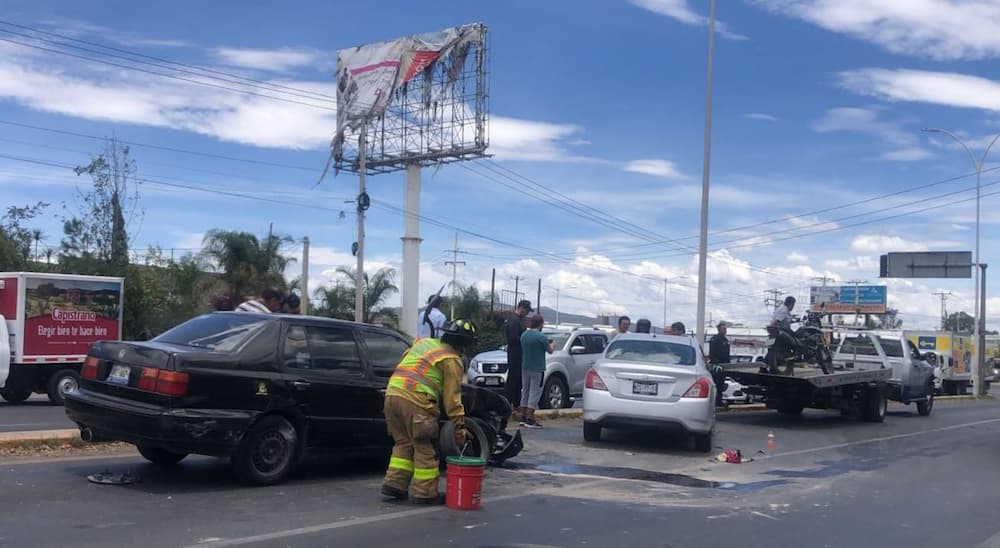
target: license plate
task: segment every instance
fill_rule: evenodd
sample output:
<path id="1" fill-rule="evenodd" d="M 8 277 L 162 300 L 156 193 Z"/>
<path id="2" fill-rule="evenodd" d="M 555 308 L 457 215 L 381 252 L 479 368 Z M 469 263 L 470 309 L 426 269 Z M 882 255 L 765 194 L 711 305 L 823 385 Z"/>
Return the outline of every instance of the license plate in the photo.
<path id="1" fill-rule="evenodd" d="M 500 386 L 500 378 L 499 378 L 490 377 L 485 379 L 485 385 L 488 386 Z"/>
<path id="2" fill-rule="evenodd" d="M 658 383 L 652 382 L 633 382 L 632 389 L 633 394 L 642 395 L 658 395 Z"/>
<path id="3" fill-rule="evenodd" d="M 130 367 L 121 365 L 114 365 L 111 370 L 111 371 L 106 380 L 110 383 L 125 385 L 129 385 Z"/>

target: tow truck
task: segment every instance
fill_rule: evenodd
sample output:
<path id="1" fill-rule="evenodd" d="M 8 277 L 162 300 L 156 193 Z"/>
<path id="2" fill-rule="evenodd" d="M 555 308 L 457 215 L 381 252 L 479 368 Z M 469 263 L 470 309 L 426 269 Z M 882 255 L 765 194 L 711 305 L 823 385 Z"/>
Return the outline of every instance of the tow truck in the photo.
<path id="1" fill-rule="evenodd" d="M 800 415 L 805 408 L 841 410 L 842 415 L 857 417 L 870 422 L 884 422 L 889 399 L 907 404 L 915 403 L 919 414 L 923 416 L 931 415 L 934 399 L 934 368 L 909 340 L 898 338 L 882 337 L 872 332 L 861 331 L 845 335 L 835 345 L 832 371 L 826 374 L 816 365 L 796 362 L 789 372 L 771 373 L 763 362 L 723 364 L 727 375 L 746 386 L 746 392 L 763 400 L 767 407 L 786 415 Z"/>

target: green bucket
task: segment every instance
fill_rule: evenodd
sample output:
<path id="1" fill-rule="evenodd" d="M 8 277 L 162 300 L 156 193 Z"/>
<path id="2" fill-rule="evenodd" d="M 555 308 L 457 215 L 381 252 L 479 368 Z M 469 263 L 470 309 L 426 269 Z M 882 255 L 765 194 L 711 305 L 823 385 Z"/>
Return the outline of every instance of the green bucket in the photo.
<path id="1" fill-rule="evenodd" d="M 458 456 L 459 457 L 451 456 L 446 458 L 446 463 L 458 466 L 468 466 L 472 467 L 479 466 L 485 466 L 486 463 L 485 459 L 476 457 Z"/>

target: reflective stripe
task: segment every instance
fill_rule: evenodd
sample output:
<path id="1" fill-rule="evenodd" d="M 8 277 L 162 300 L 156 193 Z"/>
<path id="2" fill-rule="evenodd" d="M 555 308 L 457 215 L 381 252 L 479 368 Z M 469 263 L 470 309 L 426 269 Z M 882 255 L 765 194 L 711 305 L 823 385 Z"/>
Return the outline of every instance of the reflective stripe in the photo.
<path id="1" fill-rule="evenodd" d="M 416 480 L 430 480 L 438 478 L 440 474 L 439 469 L 435 467 L 436 468 L 415 468 L 413 478 Z"/>
<path id="2" fill-rule="evenodd" d="M 390 457 L 389 468 L 392 468 L 412 472 L 414 471 L 414 465 L 412 460 L 406 459 L 398 457 Z"/>
<path id="3" fill-rule="evenodd" d="M 430 352 L 421 357 L 418 363 L 413 370 L 419 374 L 423 375 L 442 358 L 452 353 L 445 349 L 438 349 Z"/>
<path id="4" fill-rule="evenodd" d="M 441 388 L 432 383 L 429 379 L 412 371 L 404 370 L 399 370 L 393 375 L 403 378 L 405 388 L 411 391 L 419 384 L 427 387 L 434 391 L 434 394 L 440 397 L 441 392 Z"/>

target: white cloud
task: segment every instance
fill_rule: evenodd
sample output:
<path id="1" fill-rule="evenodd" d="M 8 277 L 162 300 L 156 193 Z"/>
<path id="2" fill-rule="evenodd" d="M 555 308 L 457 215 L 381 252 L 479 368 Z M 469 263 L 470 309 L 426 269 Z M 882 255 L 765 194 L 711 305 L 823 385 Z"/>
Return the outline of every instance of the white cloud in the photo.
<path id="1" fill-rule="evenodd" d="M 686 0 L 628 0 L 634 5 L 652 12 L 669 17 L 688 25 L 707 26 L 708 18 L 697 13 L 689 7 Z M 727 25 L 717 20 L 716 28 L 720 35 L 731 40 L 746 40 L 747 37 L 729 30 Z"/>
<path id="2" fill-rule="evenodd" d="M 302 48 L 258 49 L 246 48 L 218 48 L 213 51 L 216 58 L 224 64 L 245 68 L 275 72 L 284 72 L 295 68 L 312 66 L 318 68 L 331 66 L 331 54 L 317 50 Z"/>
<path id="3" fill-rule="evenodd" d="M 923 148 L 917 147 L 909 147 L 887 152 L 881 155 L 882 159 L 893 161 L 906 162 L 918 161 L 927 159 L 933 157 L 933 153 Z"/>
<path id="4" fill-rule="evenodd" d="M 956 73 L 901 69 L 866 68 L 841 72 L 839 76 L 841 85 L 852 92 L 891 101 L 915 102 L 965 108 L 1000 111 L 1000 82 L 980 77 Z"/>
<path id="5" fill-rule="evenodd" d="M 855 237 L 852 241 L 850 247 L 851 251 L 858 253 L 882 253 L 891 252 L 924 251 L 928 249 L 927 245 L 923 243 L 914 241 L 910 241 L 897 236 L 890 236 L 878 234 L 866 234 Z"/>
<path id="6" fill-rule="evenodd" d="M 120 74 L 99 65 L 60 64 L 61 59 L 37 54 L 23 48 L 0 45 L 0 100 L 10 100 L 32 109 L 89 119 L 161 127 L 195 132 L 222 140 L 261 147 L 301 150 L 321 150 L 327 147 L 336 126 L 336 114 L 331 103 L 292 97 L 294 101 L 318 104 L 320 108 L 208 87 L 187 82 L 128 72 Z M 539 122 L 494 115 L 490 120 L 491 152 L 499 159 L 538 161 L 593 160 L 573 155 L 566 147 L 579 143 L 583 129 L 576 125 Z M 233 59 L 262 68 L 267 65 L 274 69 L 304 60 L 309 54 L 290 53 L 285 59 L 247 50 L 229 51 Z M 271 82 L 313 93 L 336 96 L 335 82 L 299 81 L 279 79 Z"/>
<path id="7" fill-rule="evenodd" d="M 901 123 L 880 119 L 878 111 L 872 109 L 851 107 L 842 107 L 828 110 L 821 119 L 813 124 L 813 129 L 819 133 L 842 132 L 851 132 L 871 135 L 893 146 L 893 150 L 885 152 L 880 156 L 883 160 L 908 162 L 921 160 L 934 156 L 931 152 L 920 147 L 917 133 L 904 130 Z"/>
<path id="8" fill-rule="evenodd" d="M 674 162 L 663 160 L 645 159 L 628 162 L 623 169 L 629 172 L 638 173 L 673 179 L 689 179 L 690 177 L 680 171 Z"/>
<path id="9" fill-rule="evenodd" d="M 501 160 L 544 161 L 563 161 L 584 159 L 567 150 L 567 146 L 577 145 L 581 140 L 580 135 L 583 131 L 582 127 L 571 124 L 560 124 L 519 119 L 501 116 L 490 116 L 490 145 L 489 152 Z"/>
<path id="10" fill-rule="evenodd" d="M 27 52 L 22 48 L 0 47 L 0 100 L 7 99 L 36 110 L 90 119 L 170 128 L 191 131 L 223 140 L 264 147 L 295 149 L 321 149 L 327 145 L 336 123 L 335 112 L 301 105 L 137 73 L 109 72 L 102 67 L 76 64 L 60 65 L 57 60 Z M 336 93 L 335 83 L 281 81 L 285 85 L 331 95 Z"/>
<path id="11" fill-rule="evenodd" d="M 809 262 L 809 256 L 796 252 L 791 252 L 786 257 L 786 261 L 794 263 L 800 263 L 804 264 Z"/>
<path id="12" fill-rule="evenodd" d="M 776 117 L 772 115 L 764 113 L 746 113 L 743 117 L 750 120 L 759 121 L 773 122 L 778 121 Z"/>
<path id="13" fill-rule="evenodd" d="M 1000 5 L 994 0 L 753 0 L 773 11 L 804 20 L 831 31 L 849 35 L 879 45 L 892 52 L 941 60 L 976 59 L 1000 56 L 1000 35 L 995 31 L 1000 24 Z"/>

